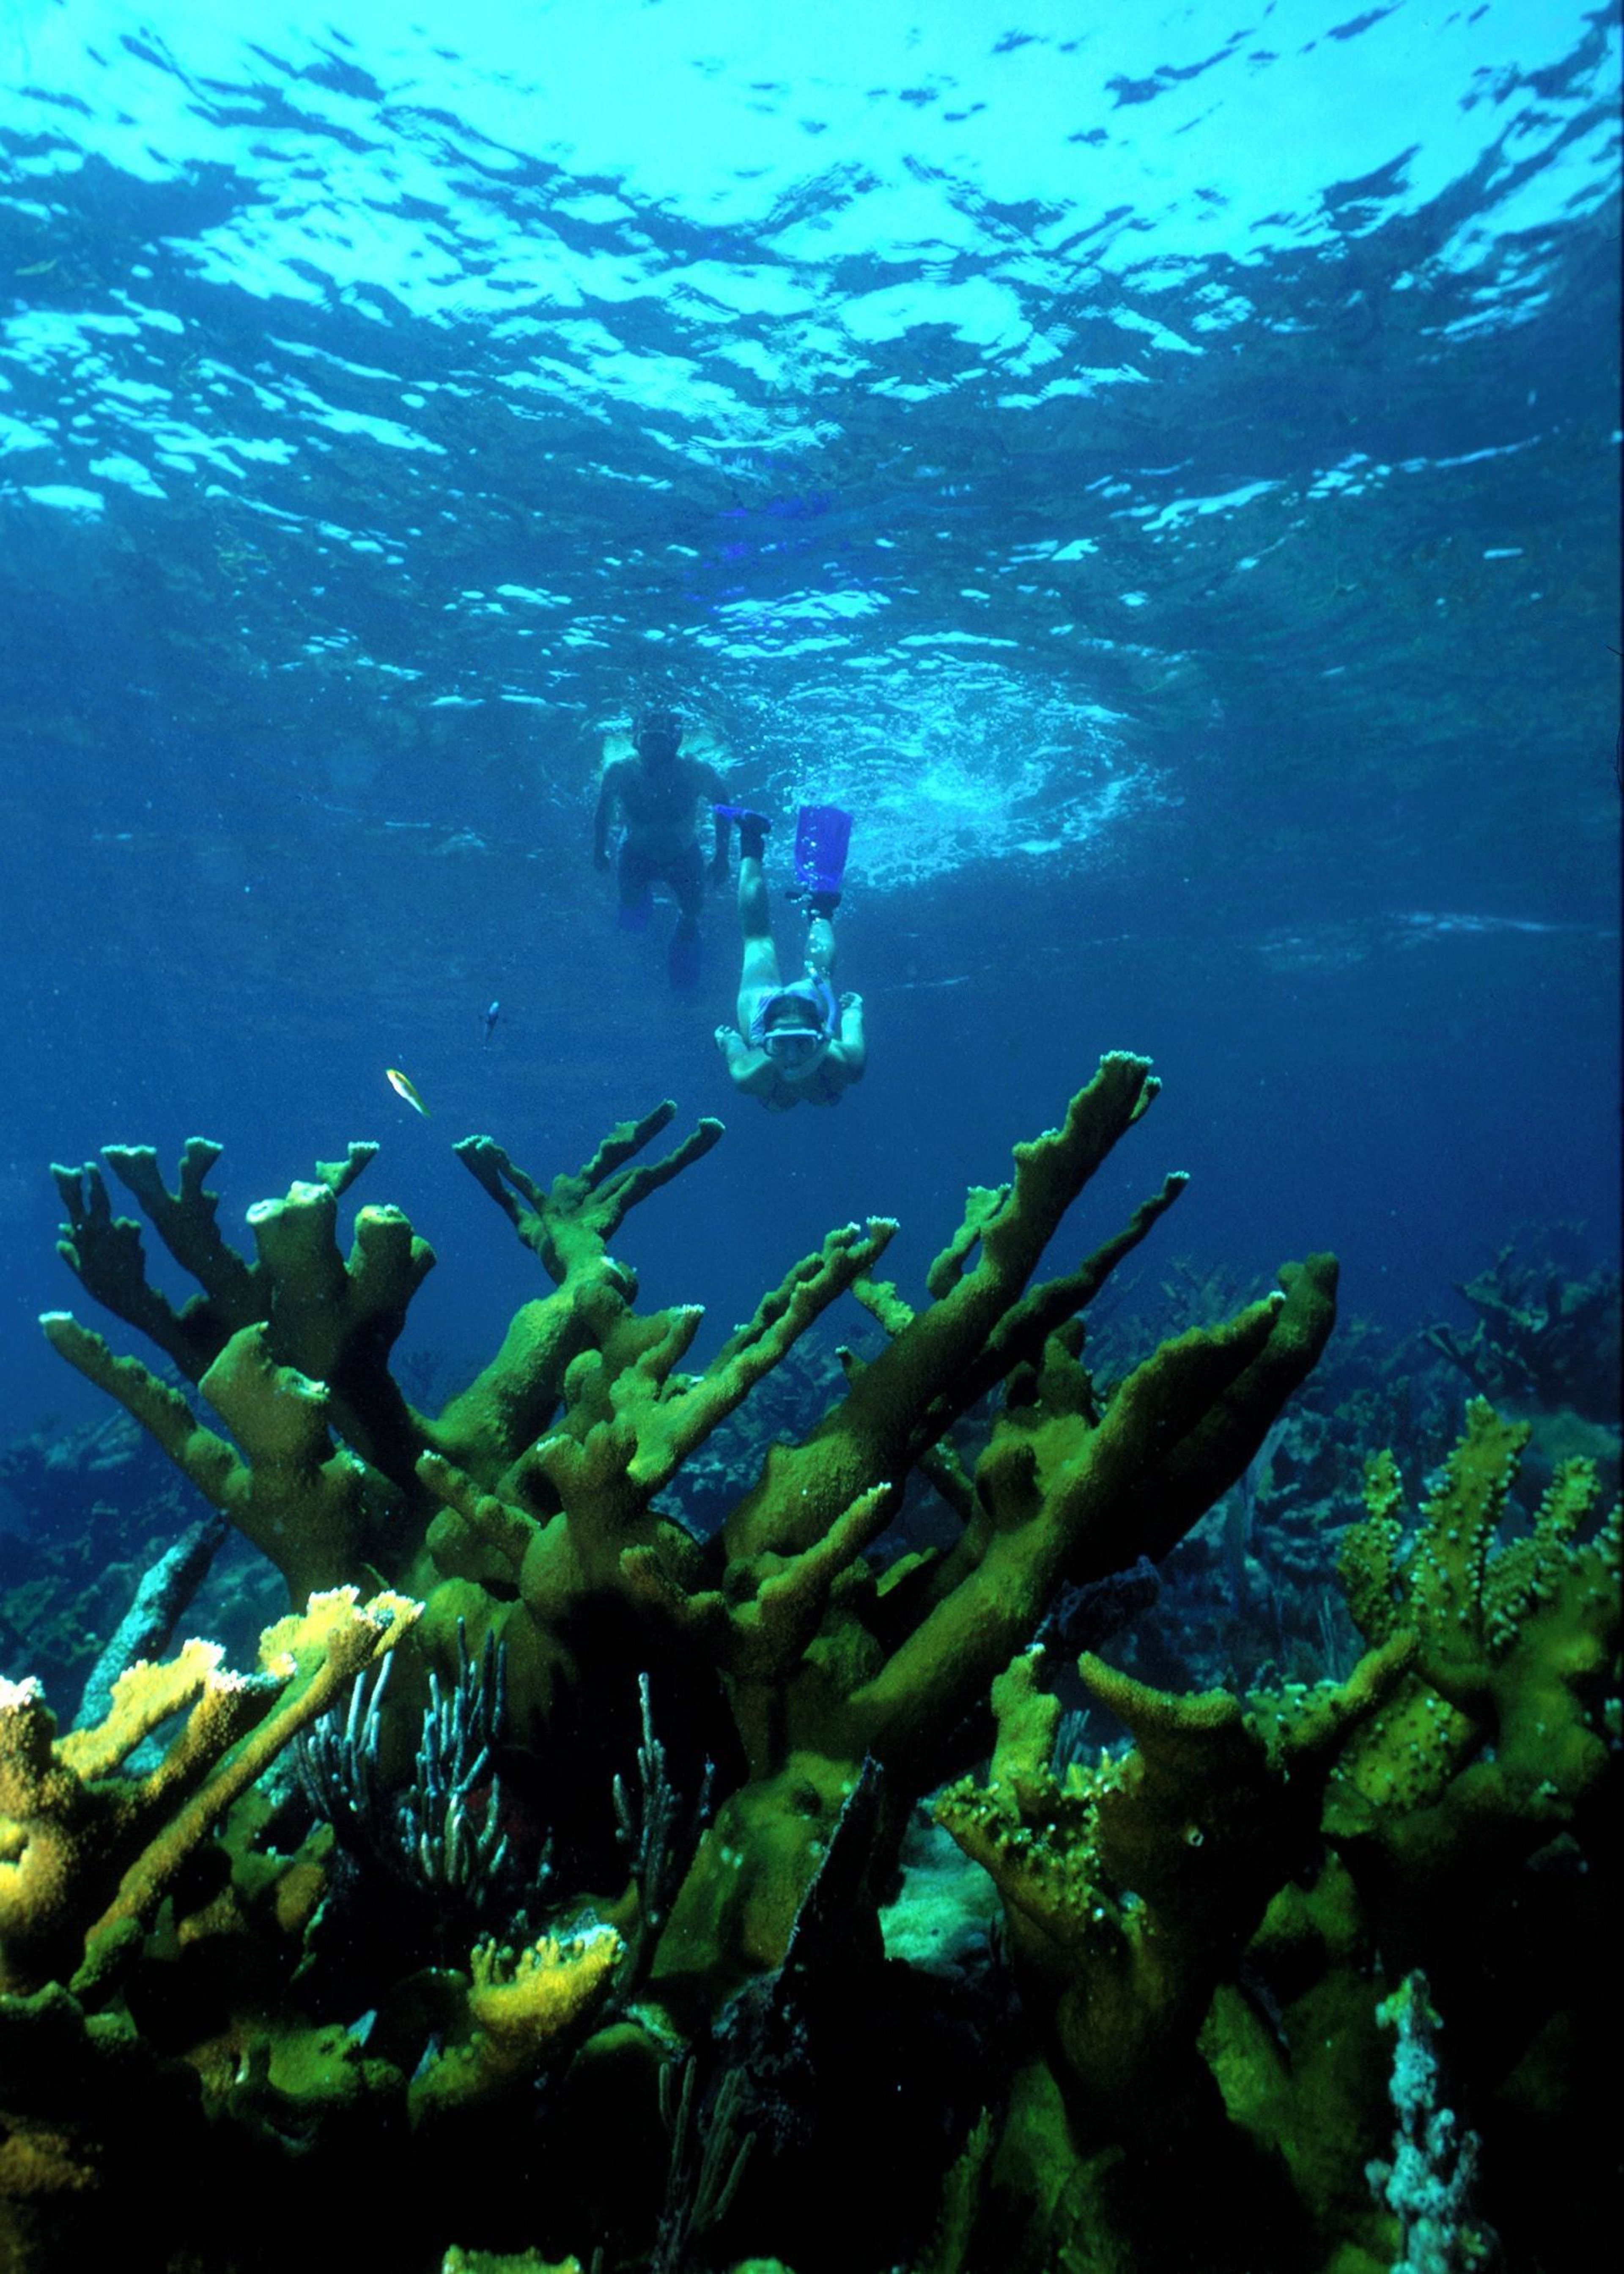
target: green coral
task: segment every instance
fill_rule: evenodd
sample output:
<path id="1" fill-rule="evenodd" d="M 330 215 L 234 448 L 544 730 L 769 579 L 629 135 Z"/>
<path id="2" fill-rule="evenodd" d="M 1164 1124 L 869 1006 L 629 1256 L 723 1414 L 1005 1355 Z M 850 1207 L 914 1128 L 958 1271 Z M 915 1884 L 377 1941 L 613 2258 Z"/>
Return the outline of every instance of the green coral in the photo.
<path id="1" fill-rule="evenodd" d="M 1618 1509 L 1589 1540 L 1579 1536 L 1595 1512 L 1598 1486 L 1589 1463 L 1572 1461 L 1557 1472 L 1526 1534 L 1502 1543 L 1498 1535 L 1528 1427 L 1502 1420 L 1483 1399 L 1468 1404 L 1465 1434 L 1416 1521 L 1408 1548 L 1402 1485 L 1390 1453 L 1372 1461 L 1366 1484 L 1366 1517 L 1347 1532 L 1339 1562 L 1353 1617 L 1366 1639 L 1379 1643 L 1402 1628 L 1417 1635 L 1416 1670 L 1339 1766 L 1335 1826 L 1350 1835 L 1364 1828 L 1380 1841 L 1455 1845 L 1472 1818 L 1475 1845 L 1500 1834 L 1509 1850 L 1533 1845 L 1569 1826 L 1606 1771 L 1611 1751 L 1598 1715 L 1618 1660 Z"/>
<path id="2" fill-rule="evenodd" d="M 1608 2029 L 1600 1960 L 1598 1922 L 1615 1896 L 1617 1747 L 1605 1721 L 1619 1680 L 1619 1511 L 1593 1531 L 1597 1480 L 1582 1463 L 1558 1474 L 1526 1533 L 1500 1535 L 1524 1433 L 1480 1404 L 1412 1530 L 1390 1455 L 1371 1463 L 1365 1519 L 1347 1532 L 1341 1564 L 1352 1612 L 1371 1648 L 1347 1683 L 1233 1696 L 1162 1694 L 1085 1655 L 1083 1683 L 1132 1738 L 1127 1751 L 1058 1773 L 1052 1765 L 1059 1714 L 1039 1653 L 1017 1657 L 991 1689 L 998 1735 L 986 1781 L 962 1780 L 938 1797 L 936 1817 L 998 1886 L 1024 2008 L 1034 2019 L 1043 2054 L 1018 2083 L 992 2169 L 990 2202 L 1004 2218 L 1021 2201 L 1032 2253 L 1006 2263 L 1107 2267 L 1169 2263 L 1250 2268 L 1254 2244 L 1209 2210 L 1251 2187 L 1283 2265 L 1373 2270 L 1392 2263 L 1392 2225 L 1364 2179 L 1386 2144 L 1374 1969 L 1424 1960 L 1461 2001 L 1486 2096 L 1507 2078 L 1500 2120 L 1555 2142 L 1576 2130 L 1573 2085 L 1555 2090 L 1547 2044 Z M 1199 2240 L 1145 2178 L 1177 2139 L 1183 2187 L 1204 2187 Z M 1558 1879 L 1523 1876 L 1564 1849 L 1584 1899 L 1565 1898 Z M 1478 1979 L 1512 1974 L 1517 1992 L 1485 2013 L 1470 1996 Z M 1570 1940 L 1540 1937 L 1566 1900 Z M 1272 2027 L 1252 1993 L 1279 1984 Z"/>
<path id="3" fill-rule="evenodd" d="M 410 2084 L 409 2102 L 414 2123 L 446 2109 L 475 2107 L 519 2083 L 529 2083 L 561 2045 L 580 2041 L 606 2004 L 622 1952 L 620 1939 L 610 1927 L 567 1941 L 547 1936 L 515 1956 L 485 1943 L 470 1954 L 468 1985 L 454 2021 L 437 2034 L 446 2041 L 421 2064 Z"/>
<path id="4" fill-rule="evenodd" d="M 1350 1731 L 1379 1708 L 1413 1657 L 1413 1638 L 1402 1634 L 1366 1657 L 1347 1683 L 1297 1697 L 1273 1697 L 1251 1712 L 1222 1691 L 1182 1698 L 1154 1690 L 1086 1654 L 1079 1668 L 1087 1689 L 1133 1736 L 1132 1751 L 1058 1779 L 1049 1766 L 1060 1706 L 1038 1689 L 1039 1660 L 1019 1658 L 992 1688 L 999 1736 L 987 1783 L 959 1782 L 938 1799 L 936 1813 L 968 1855 L 989 1870 L 1004 1900 L 1011 1951 L 1023 1969 L 1024 1997 L 1049 2016 L 1068 2104 L 1084 2131 L 1126 2138 L 1189 2119 L 1184 2098 L 1202 2090 L 1195 2061 L 1199 2036 L 1218 1984 L 1229 1975 L 1281 1883 L 1315 1855 L 1323 1789 Z"/>
<path id="5" fill-rule="evenodd" d="M 342 1250 L 336 1204 L 371 1156 L 362 1147 L 250 1213 L 252 1258 L 227 1246 L 205 1178 L 216 1148 L 192 1142 L 170 1193 L 147 1151 L 107 1156 L 200 1293 L 177 1307 L 147 1287 L 137 1227 L 114 1216 L 99 1171 L 63 1171 L 66 1257 L 90 1293 L 153 1338 L 207 1408 L 61 1313 L 46 1332 L 301 1589 L 386 1583 L 421 1613 L 401 1644 L 379 1743 L 383 1783 L 404 1773 L 426 1686 L 497 1640 L 507 1653 L 501 1799 L 544 1806 L 573 1875 L 506 1948 L 459 1942 L 393 1972 L 342 1935 L 366 1933 L 331 1832 L 299 1826 L 285 1855 L 267 1796 L 171 1772 L 171 1810 L 86 1863 L 79 1895 L 40 1938 L 0 1916 L 18 1995 L 0 1996 L 0 2187 L 32 2263 L 92 2263 L 130 2230 L 227 2274 L 266 2263 L 234 2206 L 274 2188 L 289 2232 L 316 2232 L 338 2184 L 368 2205 L 368 2246 L 409 2263 L 554 2262 L 605 2235 L 616 2268 L 673 2233 L 658 2109 L 674 2052 L 712 2044 L 712 2075 L 683 2070 L 696 2117 L 709 2090 L 741 2121 L 737 2189 L 717 2211 L 716 2263 L 775 2248 L 815 2274 L 835 2263 L 833 2201 L 849 2157 L 885 2145 L 838 2129 L 893 2014 L 917 2016 L 943 1978 L 883 1952 L 879 1924 L 912 1804 L 966 1761 L 989 1702 L 998 1733 L 988 1773 L 949 1786 L 936 1812 L 1002 1902 L 1024 2034 L 894 2183 L 902 2208 L 886 2262 L 1035 2274 L 1375 2274 L 1396 2238 L 1363 2172 L 1384 2146 L 1386 2064 L 1374 2011 L 1393 1969 L 1425 1963 L 1471 2087 L 1492 2170 L 1499 2120 L 1558 2158 L 1580 2120 L 1563 2075 L 1600 2042 L 1585 1973 L 1611 1889 L 1618 1683 L 1617 1515 L 1598 1529 L 1592 1475 L 1564 1467 L 1525 1532 L 1502 1538 L 1519 1433 L 1478 1407 L 1443 1480 L 1412 1524 L 1392 1459 L 1379 1460 L 1342 1562 L 1367 1655 L 1342 1683 L 1177 1698 L 1086 1657 L 1081 1678 L 1130 1741 L 1089 1766 L 1053 1766 L 1057 1707 L 1031 1642 L 1058 1591 L 1164 1553 L 1242 1474 L 1333 1327 L 1336 1267 L 1323 1256 L 1283 1269 L 1277 1291 L 1094 1381 L 1084 1358 L 1086 1307 L 1183 1189 L 1170 1176 L 1101 1244 L 1043 1269 L 1080 1193 L 1157 1094 L 1146 1061 L 1116 1052 L 998 1185 L 974 1188 L 914 1300 L 876 1274 L 894 1224 L 842 1225 L 791 1269 L 702 1367 L 691 1306 L 640 1314 L 635 1271 L 613 1249 L 632 1209 L 696 1166 L 721 1133 L 712 1122 L 649 1161 L 671 1106 L 618 1126 L 582 1169 L 544 1187 L 486 1137 L 457 1148 L 549 1282 L 439 1414 L 418 1413 L 395 1384 L 388 1357 L 432 1255 L 398 1210 L 364 1207 Z M 883 1331 L 796 1442 L 774 1444 L 715 1537 L 692 1537 L 661 1495 L 829 1306 L 849 1292 Z M 123 1730 L 103 1731 L 86 1801 L 28 1697 L 19 1706 L 15 1824 L 115 1823 Z M 616 1864 L 612 1785 L 638 1743 L 640 1688 L 672 1758 L 645 1787 L 635 1867 Z M 883 1563 L 878 1544 L 915 1478 L 941 1499 L 943 1544 Z M 1460 1986 L 1502 1947 L 1518 1969 L 1490 2016 L 1459 2017 Z M 680 1837 L 709 1755 L 724 1797 L 695 1851 Z M 481 1760 L 459 1801 L 496 1835 L 499 1785 Z M 865 2026 L 880 2032 L 832 2087 L 818 2069 Z M 126 2153 L 118 2123 L 136 2105 L 165 2132 Z M 184 2207 L 163 2195 L 162 2171 L 194 2175 Z"/>
<path id="6" fill-rule="evenodd" d="M 432 1255 L 395 1209 L 362 1209 L 348 1258 L 337 1246 L 335 1203 L 367 1151 L 249 1213 L 257 1259 L 230 1259 L 200 1177 L 214 1151 L 190 1146 L 173 1195 L 144 1156 L 113 1156 L 173 1254 L 203 1279 L 204 1295 L 177 1314 L 145 1291 L 134 1227 L 114 1223 L 96 1171 L 58 1174 L 71 1215 L 64 1250 L 88 1289 L 177 1353 L 235 1441 L 206 1427 L 183 1396 L 62 1314 L 45 1322 L 56 1347 L 142 1420 L 180 1468 L 300 1586 L 380 1571 L 425 1605 L 414 1648 L 448 1674 L 458 1622 L 506 1641 L 515 1732 L 538 1745 L 553 1725 L 600 1720 L 628 1652 L 709 1685 L 702 1713 L 746 1769 L 678 1901 L 661 1967 L 713 1978 L 773 1962 L 838 1808 L 865 1755 L 890 1772 L 893 1824 L 933 1779 L 944 1740 L 1040 1619 L 1056 1588 L 1167 1547 L 1245 1467 L 1282 1400 L 1312 1365 L 1334 1318 L 1335 1267 L 1325 1258 L 1282 1272 L 1282 1292 L 1150 1355 L 1099 1412 L 1077 1352 L 1079 1314 L 1183 1189 L 1174 1176 L 1104 1246 L 1049 1281 L 1032 1275 L 1074 1199 L 1158 1090 L 1146 1060 L 1112 1053 L 1056 1128 L 1018 1148 L 1008 1183 L 972 1192 L 964 1220 L 928 1276 L 932 1301 L 917 1312 L 872 1276 L 895 1225 L 843 1226 L 788 1274 L 701 1371 L 682 1369 L 700 1320 L 691 1306 L 639 1315 L 635 1274 L 609 1250 L 628 1212 L 701 1158 L 721 1133 L 706 1122 L 658 1162 L 638 1161 L 674 1109 L 619 1126 L 581 1171 L 543 1189 L 488 1138 L 467 1140 L 458 1153 L 556 1285 L 518 1314 L 491 1364 L 433 1419 L 413 1413 L 388 1378 L 387 1355 Z M 832 1300 L 857 1291 L 888 1327 L 888 1343 L 799 1445 L 778 1445 L 716 1539 L 702 1545 L 661 1512 L 660 1491 Z M 915 1466 L 944 1473 L 943 1440 L 963 1415 L 1002 1383 L 1006 1399 L 963 1492 L 958 1545 L 881 1583 L 867 1557 Z"/>

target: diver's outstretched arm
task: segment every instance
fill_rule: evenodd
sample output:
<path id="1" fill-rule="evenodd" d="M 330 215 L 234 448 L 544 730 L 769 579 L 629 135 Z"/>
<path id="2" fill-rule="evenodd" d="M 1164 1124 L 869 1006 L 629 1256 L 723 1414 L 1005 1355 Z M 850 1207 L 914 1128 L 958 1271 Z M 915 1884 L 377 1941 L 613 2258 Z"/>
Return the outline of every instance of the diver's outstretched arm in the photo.
<path id="1" fill-rule="evenodd" d="M 748 1043 L 736 1028 L 722 1024 L 714 1030 L 714 1039 L 724 1058 L 731 1079 L 741 1090 L 752 1096 L 771 1086 L 773 1069 L 765 1054 Z"/>

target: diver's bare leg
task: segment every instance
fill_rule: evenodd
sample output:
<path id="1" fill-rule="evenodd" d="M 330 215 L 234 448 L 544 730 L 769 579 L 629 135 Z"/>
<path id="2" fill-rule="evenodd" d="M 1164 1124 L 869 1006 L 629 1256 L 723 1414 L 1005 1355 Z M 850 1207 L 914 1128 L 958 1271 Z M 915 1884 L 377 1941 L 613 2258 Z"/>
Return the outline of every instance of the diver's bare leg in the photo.
<path id="1" fill-rule="evenodd" d="M 738 905 L 741 927 L 748 950 L 751 943 L 771 937 L 770 909 L 763 862 L 757 857 L 744 855 L 740 860 L 738 876 Z"/>
<path id="2" fill-rule="evenodd" d="M 738 907 L 743 942 L 742 967 L 737 1011 L 740 1033 L 747 1035 L 762 989 L 777 989 L 781 982 L 776 947 L 771 935 L 769 901 L 762 860 L 746 855 L 740 859 L 738 879 Z"/>
<path id="3" fill-rule="evenodd" d="M 835 966 L 835 938 L 831 925 L 827 917 L 820 914 L 813 917 L 808 930 L 806 955 L 806 967 L 808 975 L 831 983 Z"/>

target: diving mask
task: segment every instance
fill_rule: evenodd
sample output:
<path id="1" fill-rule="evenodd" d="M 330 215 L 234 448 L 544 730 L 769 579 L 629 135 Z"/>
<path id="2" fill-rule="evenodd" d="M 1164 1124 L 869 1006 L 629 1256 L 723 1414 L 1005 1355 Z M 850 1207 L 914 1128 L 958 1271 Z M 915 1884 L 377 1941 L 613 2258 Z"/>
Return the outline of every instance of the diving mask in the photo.
<path id="1" fill-rule="evenodd" d="M 778 1028 L 768 1030 L 763 1036 L 761 1047 L 772 1062 L 786 1073 L 802 1070 L 823 1051 L 830 1038 L 823 1030 L 800 1028 Z"/>
<path id="2" fill-rule="evenodd" d="M 766 995 L 760 1002 L 750 1024 L 748 1041 L 786 1072 L 804 1068 L 838 1035 L 840 1007 L 827 980 L 809 978 L 795 981 Z M 773 1024 L 787 1009 L 796 1013 L 790 1023 Z"/>

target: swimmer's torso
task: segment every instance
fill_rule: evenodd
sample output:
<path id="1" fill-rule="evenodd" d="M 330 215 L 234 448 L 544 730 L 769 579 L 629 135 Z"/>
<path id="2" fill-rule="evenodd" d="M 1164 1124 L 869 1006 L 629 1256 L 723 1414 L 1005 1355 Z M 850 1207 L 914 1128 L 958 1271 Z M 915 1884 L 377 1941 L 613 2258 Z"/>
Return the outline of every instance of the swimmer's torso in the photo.
<path id="1" fill-rule="evenodd" d="M 629 846 L 637 852 L 655 860 L 674 858 L 695 842 L 699 803 L 711 795 L 714 770 L 701 760 L 680 756 L 656 765 L 623 760 L 614 770 L 613 787 Z"/>

